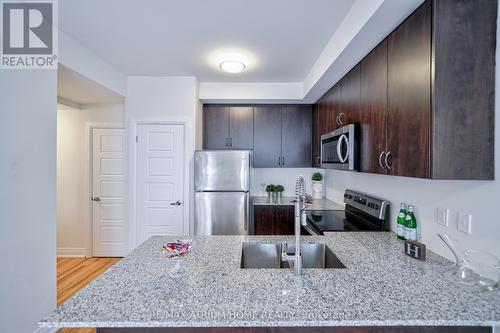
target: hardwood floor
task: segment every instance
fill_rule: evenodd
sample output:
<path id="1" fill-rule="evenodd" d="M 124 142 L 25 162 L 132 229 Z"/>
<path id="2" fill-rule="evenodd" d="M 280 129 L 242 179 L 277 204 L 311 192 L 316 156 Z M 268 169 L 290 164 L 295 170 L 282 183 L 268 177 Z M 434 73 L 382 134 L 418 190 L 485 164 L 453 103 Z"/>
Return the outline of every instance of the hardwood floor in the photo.
<path id="1" fill-rule="evenodd" d="M 120 260 L 120 258 L 57 258 L 57 305 L 59 306 L 72 296 L 91 282 Z M 95 329 L 87 329 L 79 328 L 77 329 L 62 329 L 57 332 L 61 333 L 95 333 Z"/>

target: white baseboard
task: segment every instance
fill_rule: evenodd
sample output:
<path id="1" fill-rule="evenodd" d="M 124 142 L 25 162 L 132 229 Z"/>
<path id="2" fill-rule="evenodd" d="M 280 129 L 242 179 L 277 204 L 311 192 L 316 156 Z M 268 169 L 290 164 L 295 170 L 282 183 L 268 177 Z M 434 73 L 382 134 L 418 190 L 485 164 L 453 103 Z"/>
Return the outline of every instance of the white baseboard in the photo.
<path id="1" fill-rule="evenodd" d="M 87 249 L 83 248 L 57 248 L 57 256 L 60 257 L 72 257 L 77 258 L 86 257 L 88 253 Z"/>

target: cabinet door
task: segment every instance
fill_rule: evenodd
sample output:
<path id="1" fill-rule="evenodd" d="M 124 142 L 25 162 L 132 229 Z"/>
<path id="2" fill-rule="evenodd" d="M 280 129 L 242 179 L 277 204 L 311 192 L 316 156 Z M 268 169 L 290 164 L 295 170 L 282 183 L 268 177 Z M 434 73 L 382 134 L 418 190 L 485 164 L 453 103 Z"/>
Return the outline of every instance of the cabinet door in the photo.
<path id="1" fill-rule="evenodd" d="M 312 147 L 312 163 L 313 167 L 320 167 L 320 151 L 321 143 L 320 141 L 322 124 L 320 123 L 322 122 L 319 104 L 322 101 L 319 101 L 313 105 L 312 113 L 313 115 L 313 124 Z"/>
<path id="2" fill-rule="evenodd" d="M 386 169 L 382 166 L 384 162 L 382 153 L 386 150 L 385 143 L 386 139 L 385 120 L 387 105 L 387 41 L 384 40 L 361 61 L 361 106 L 360 137 L 359 135 L 360 143 L 360 171 L 364 172 L 385 174 Z"/>
<path id="3" fill-rule="evenodd" d="M 273 235 L 294 235 L 294 227 L 295 227 L 294 223 L 295 213 L 294 206 L 275 206 L 274 226 Z"/>
<path id="4" fill-rule="evenodd" d="M 291 105 L 282 107 L 282 156 L 281 165 L 284 167 L 311 167 L 311 151 L 312 129 L 312 111 L 310 105 Z"/>
<path id="5" fill-rule="evenodd" d="M 203 121 L 204 125 L 203 136 L 203 145 L 205 149 L 223 149 L 228 148 L 229 128 L 229 107 L 223 106 L 205 105 L 204 108 Z"/>
<path id="6" fill-rule="evenodd" d="M 277 106 L 259 106 L 254 108 L 254 143 L 253 166 L 257 168 L 262 167 L 277 167 L 281 166 L 281 108 Z"/>
<path id="7" fill-rule="evenodd" d="M 258 205 L 254 207 L 254 231 L 255 235 L 274 235 L 274 215 L 275 213 L 274 206 L 270 205 Z"/>
<path id="8" fill-rule="evenodd" d="M 230 140 L 230 148 L 235 149 L 253 149 L 253 107 L 248 107 L 230 106 L 229 128 L 230 134 L 229 136 Z"/>
<path id="9" fill-rule="evenodd" d="M 431 114 L 430 110 L 431 64 L 431 19 L 430 0 L 420 7 L 389 36 L 388 41 L 388 101 L 387 124 L 387 149 L 389 156 L 388 163 L 390 168 L 387 173 L 394 175 L 423 178 L 430 178 L 430 122 Z"/>
<path id="10" fill-rule="evenodd" d="M 360 122 L 360 65 L 358 64 L 348 73 L 344 77 L 340 82 L 340 102 L 338 116 L 338 126 L 341 127 L 351 124 Z"/>
<path id="11" fill-rule="evenodd" d="M 325 97 L 325 107 L 324 111 L 325 113 L 324 134 L 329 132 L 339 127 L 338 117 L 340 113 L 340 82 L 328 91 Z"/>

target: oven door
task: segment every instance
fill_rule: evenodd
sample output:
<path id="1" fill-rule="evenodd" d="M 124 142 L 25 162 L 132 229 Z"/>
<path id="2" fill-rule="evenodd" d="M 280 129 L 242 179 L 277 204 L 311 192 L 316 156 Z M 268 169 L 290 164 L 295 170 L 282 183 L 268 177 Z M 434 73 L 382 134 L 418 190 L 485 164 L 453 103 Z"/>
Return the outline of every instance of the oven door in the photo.
<path id="1" fill-rule="evenodd" d="M 355 170 L 357 161 L 356 152 L 356 133 L 354 123 L 324 135 L 321 138 L 321 167 L 326 168 L 346 170 Z"/>

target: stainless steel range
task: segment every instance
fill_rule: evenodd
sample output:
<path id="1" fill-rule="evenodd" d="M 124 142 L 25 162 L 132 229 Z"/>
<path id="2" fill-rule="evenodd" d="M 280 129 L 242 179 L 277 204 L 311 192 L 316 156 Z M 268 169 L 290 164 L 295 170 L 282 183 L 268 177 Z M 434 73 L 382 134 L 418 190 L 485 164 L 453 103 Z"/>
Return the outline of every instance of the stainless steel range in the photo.
<path id="1" fill-rule="evenodd" d="M 346 190 L 344 196 L 345 210 L 308 211 L 306 214 L 307 218 L 307 227 L 305 228 L 311 235 L 322 235 L 326 232 L 335 231 L 345 231 L 349 232 L 356 231 L 390 231 L 390 202 L 362 193 L 350 190 Z"/>

